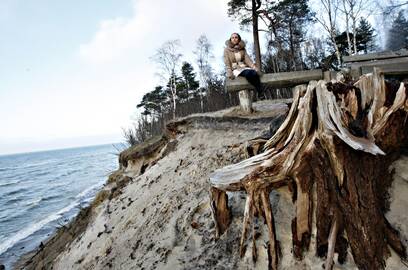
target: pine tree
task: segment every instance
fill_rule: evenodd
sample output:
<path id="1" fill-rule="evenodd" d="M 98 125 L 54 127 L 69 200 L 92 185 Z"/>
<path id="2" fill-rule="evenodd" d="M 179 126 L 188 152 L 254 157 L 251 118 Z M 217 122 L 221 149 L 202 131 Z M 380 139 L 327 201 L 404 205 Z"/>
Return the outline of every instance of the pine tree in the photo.
<path id="1" fill-rule="evenodd" d="M 368 21 L 363 18 L 362 17 L 356 30 L 356 37 L 355 39 L 353 33 L 349 32 L 348 34 L 351 40 L 356 42 L 356 46 L 352 42 L 352 47 L 356 47 L 357 51 L 367 53 L 376 49 L 374 30 Z M 345 31 L 337 35 L 335 39 L 339 49 L 341 56 L 348 56 L 350 53 L 347 35 L 347 31 Z"/>
<path id="2" fill-rule="evenodd" d="M 393 22 L 391 29 L 389 30 L 386 48 L 390 50 L 397 50 L 403 48 L 407 48 L 408 46 L 408 22 L 405 17 L 403 13 L 403 11 L 400 11 L 397 17 Z"/>
<path id="3" fill-rule="evenodd" d="M 156 86 L 154 90 L 145 94 L 143 97 L 141 102 L 135 107 L 139 108 L 143 107 L 144 111 L 143 110 L 142 115 L 150 115 L 154 117 L 158 116 L 162 113 L 164 108 L 166 104 L 165 103 L 168 98 L 166 97 L 166 93 L 164 92 L 164 88 L 161 86 Z"/>
<path id="4" fill-rule="evenodd" d="M 183 62 L 181 70 L 182 77 L 184 84 L 185 84 L 187 89 L 190 90 L 194 91 L 195 90 L 199 87 L 199 83 L 196 79 L 196 74 L 194 73 L 194 69 L 192 65 L 191 64 L 187 62 Z"/>
<path id="5" fill-rule="evenodd" d="M 177 87 L 177 92 L 178 102 L 181 103 L 188 101 L 190 98 L 194 97 L 194 92 L 198 89 L 199 85 L 198 81 L 196 79 L 196 74 L 194 73 L 194 69 L 192 65 L 191 64 L 187 62 L 183 62 L 182 64 L 181 71 L 181 77 L 178 77 L 176 81 Z"/>
<path id="6" fill-rule="evenodd" d="M 335 40 L 338 47 L 339 53 L 340 51 L 341 56 L 346 56 L 350 55 L 349 47 L 348 45 L 347 32 L 345 31 L 341 33 L 337 35 L 336 34 Z M 348 34 L 351 40 L 353 40 L 353 35 L 350 31 Z"/>
<path id="7" fill-rule="evenodd" d="M 279 22 L 280 27 L 277 31 L 280 35 L 279 42 L 283 42 L 289 54 L 288 64 L 289 70 L 294 70 L 303 69 L 304 67 L 301 54 L 300 45 L 305 40 L 306 26 L 313 21 L 313 14 L 310 9 L 308 4 L 308 0 L 284 0 L 279 2 L 272 8 L 275 17 Z"/>
<path id="8" fill-rule="evenodd" d="M 367 20 L 361 17 L 358 28 L 356 30 L 357 46 L 357 50 L 362 52 L 367 53 L 376 49 L 377 47 L 375 43 L 375 37 L 374 33 L 375 31 Z"/>

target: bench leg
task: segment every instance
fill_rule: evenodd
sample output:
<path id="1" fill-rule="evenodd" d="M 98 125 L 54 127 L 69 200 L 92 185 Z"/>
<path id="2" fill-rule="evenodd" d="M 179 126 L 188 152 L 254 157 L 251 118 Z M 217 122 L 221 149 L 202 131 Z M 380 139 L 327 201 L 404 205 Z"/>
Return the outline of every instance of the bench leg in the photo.
<path id="1" fill-rule="evenodd" d="M 251 113 L 253 112 L 252 103 L 252 99 L 249 90 L 242 90 L 238 93 L 240 104 L 241 109 L 246 113 Z"/>

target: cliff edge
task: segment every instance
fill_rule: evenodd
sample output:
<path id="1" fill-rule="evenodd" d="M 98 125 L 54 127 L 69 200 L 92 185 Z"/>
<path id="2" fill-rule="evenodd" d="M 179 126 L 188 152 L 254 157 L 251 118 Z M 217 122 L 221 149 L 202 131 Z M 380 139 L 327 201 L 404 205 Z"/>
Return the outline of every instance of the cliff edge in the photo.
<path id="1" fill-rule="evenodd" d="M 61 229 L 43 246 L 20 261 L 16 268 L 33 269 L 213 269 L 268 269 L 268 256 L 266 248 L 259 248 L 257 261 L 253 262 L 249 250 L 241 260 L 239 252 L 239 241 L 245 201 L 245 193 L 233 193 L 228 197 L 232 212 L 232 224 L 217 241 L 209 203 L 209 188 L 208 177 L 211 172 L 226 165 L 238 162 L 250 156 L 257 141 L 269 138 L 281 124 L 289 110 L 285 102 L 262 101 L 254 104 L 256 112 L 250 116 L 240 115 L 239 110 L 234 108 L 212 113 L 192 115 L 168 124 L 168 134 L 150 139 L 144 144 L 125 150 L 119 157 L 119 169 L 110 176 L 104 188 L 100 191 L 91 205 L 85 209 L 67 226 Z M 285 187 L 271 193 L 270 198 L 274 211 L 276 226 L 276 233 L 281 249 L 279 269 L 322 269 L 323 260 L 315 256 L 313 232 L 311 246 L 303 261 L 298 261 L 292 256 L 291 221 L 295 211 L 290 192 Z M 408 227 L 408 216 L 405 211 L 408 206 L 408 156 L 403 156 L 391 166 L 395 171 L 394 182 L 390 191 L 391 205 L 387 217 L 401 233 L 405 245 L 407 245 Z M 386 263 L 388 269 L 404 269 L 405 264 L 393 253 Z M 266 227 L 259 223 L 260 234 L 257 240 L 265 246 L 268 241 Z M 336 265 L 337 269 L 356 269 L 351 254 L 344 265 Z"/>

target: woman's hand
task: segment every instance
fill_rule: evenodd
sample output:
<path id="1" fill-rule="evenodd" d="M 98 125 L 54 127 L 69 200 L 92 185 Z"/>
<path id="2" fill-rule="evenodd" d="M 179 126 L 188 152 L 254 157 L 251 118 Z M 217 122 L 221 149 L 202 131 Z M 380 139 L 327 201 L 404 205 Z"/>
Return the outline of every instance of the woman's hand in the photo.
<path id="1" fill-rule="evenodd" d="M 258 75 L 258 76 L 262 76 L 264 74 L 259 70 L 261 69 L 257 68 L 258 67 L 254 64 L 252 67 L 256 72 Z"/>

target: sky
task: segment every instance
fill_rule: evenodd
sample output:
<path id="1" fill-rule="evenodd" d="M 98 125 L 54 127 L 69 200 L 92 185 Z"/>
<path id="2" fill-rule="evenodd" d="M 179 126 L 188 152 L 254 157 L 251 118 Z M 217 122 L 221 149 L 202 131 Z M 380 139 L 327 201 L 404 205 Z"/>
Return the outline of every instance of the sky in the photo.
<path id="1" fill-rule="evenodd" d="M 44 0 L 0 0 L 0 155 L 5 154 L 120 142 L 124 141 L 121 129 L 131 126 L 137 111 L 136 106 L 141 100 L 143 95 L 163 83 L 155 73 L 157 69 L 151 58 L 162 44 L 169 40 L 179 39 L 181 43 L 182 60 L 194 64 L 195 60 L 193 53 L 197 39 L 202 34 L 206 34 L 214 48 L 213 52 L 215 56 L 213 66 L 218 72 L 223 69 L 222 57 L 225 40 L 234 32 L 239 32 L 245 41 L 252 42 L 251 33 L 240 30 L 238 23 L 227 16 L 227 0 L 74 0 L 66 1 Z M 322 36 L 326 34 L 317 23 L 308 29 L 313 35 Z M 311 5 L 318 9 L 317 0 L 311 0 Z M 380 30 L 377 37 L 385 36 Z"/>
<path id="2" fill-rule="evenodd" d="M 52 0 L 0 0 L 0 155 L 4 154 L 119 142 L 123 141 L 122 128 L 129 127 L 136 112 L 136 105 L 140 102 L 143 95 L 162 82 L 155 74 L 155 64 L 150 60 L 156 49 L 168 40 L 179 39 L 181 43 L 181 52 L 185 61 L 194 62 L 195 42 L 201 34 L 206 34 L 214 48 L 214 67 L 221 69 L 224 42 L 232 32 L 239 31 L 238 23 L 231 20 L 227 15 L 227 0 L 119 0 L 56 1 Z M 250 33 L 243 33 L 243 37 L 250 37 Z"/>

